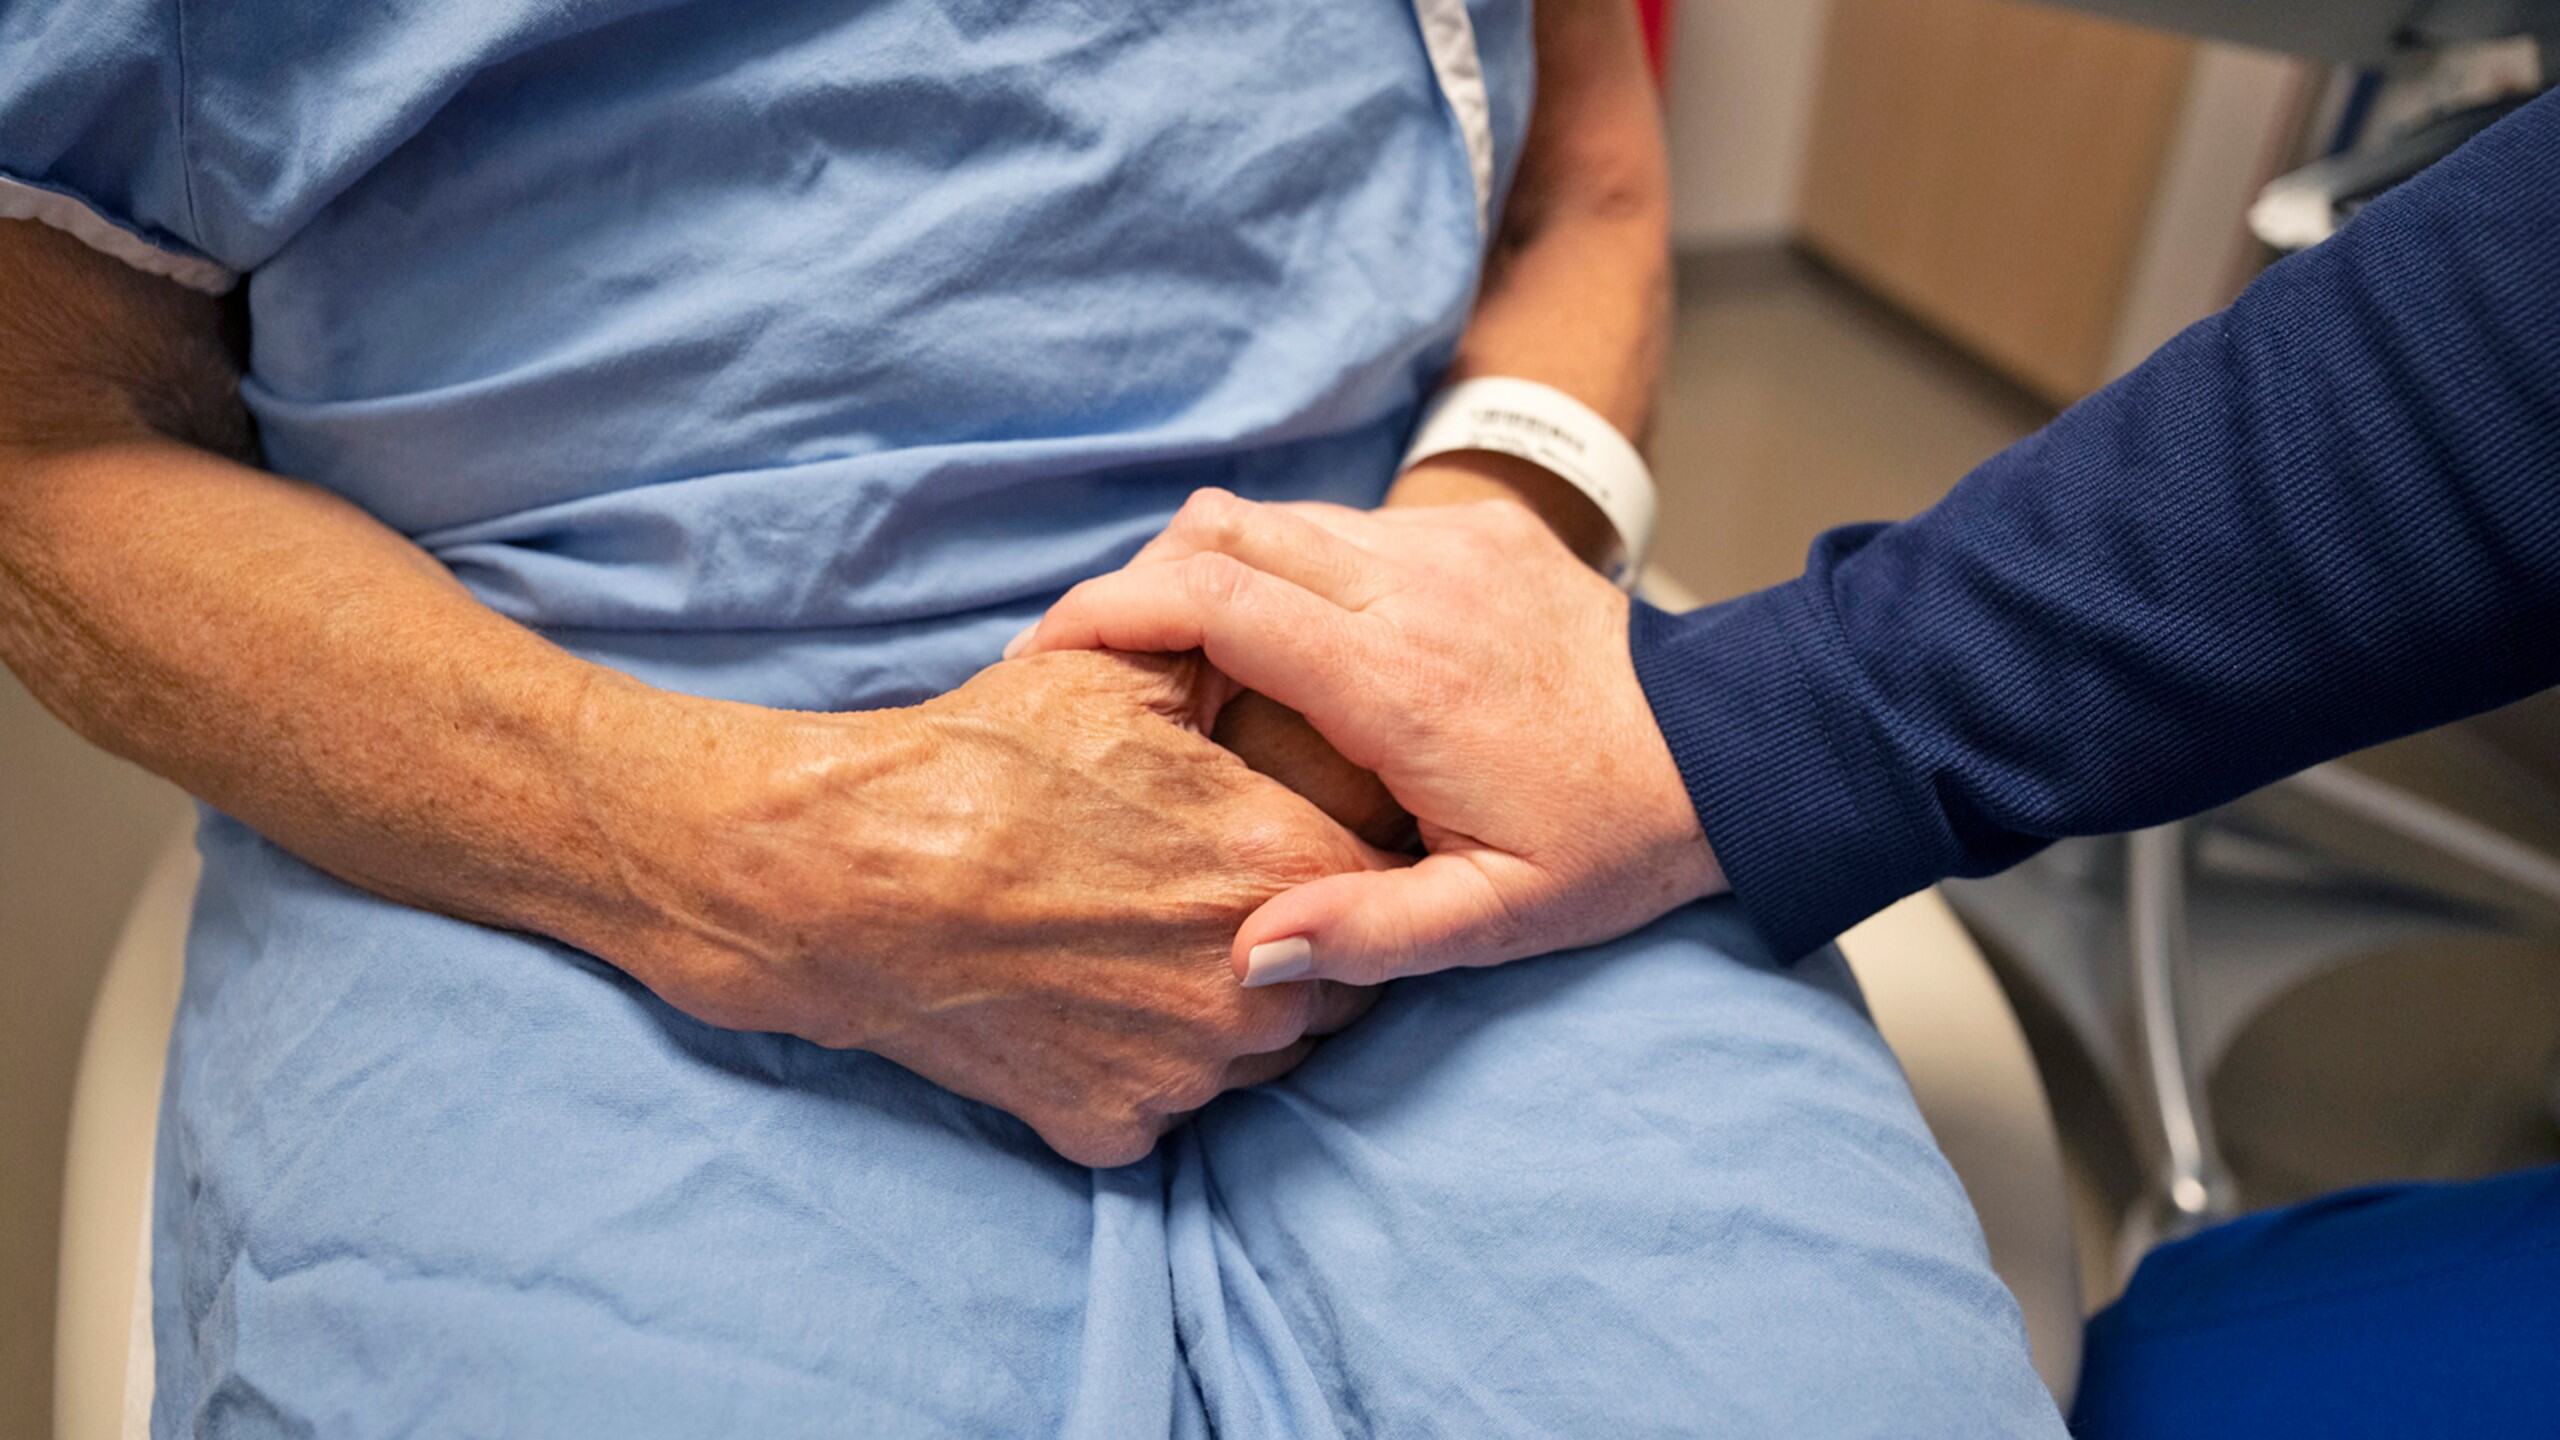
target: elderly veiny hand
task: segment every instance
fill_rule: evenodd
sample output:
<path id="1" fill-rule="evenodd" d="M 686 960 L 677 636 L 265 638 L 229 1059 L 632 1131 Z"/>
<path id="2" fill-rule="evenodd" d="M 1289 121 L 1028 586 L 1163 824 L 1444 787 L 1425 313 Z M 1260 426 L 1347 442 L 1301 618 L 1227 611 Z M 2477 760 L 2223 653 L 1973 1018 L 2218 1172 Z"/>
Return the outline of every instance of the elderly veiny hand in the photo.
<path id="1" fill-rule="evenodd" d="M 1204 489 L 1126 569 L 1075 586 L 1015 646 L 1016 653 L 1093 648 L 1143 652 L 1196 650 L 1241 685 L 1297 710 L 1347 759 L 1374 772 L 1418 823 L 1429 856 L 1409 869 L 1352 871 L 1309 880 L 1262 903 L 1236 932 L 1231 961 L 1249 987 L 1317 976 L 1366 983 L 1461 965 L 1488 965 L 1608 939 L 1726 886 L 1629 660 L 1627 598 L 1580 562 L 1526 510 L 1507 502 L 1372 512 L 1317 505 L 1267 505 Z"/>
<path id="2" fill-rule="evenodd" d="M 1097 1166 L 1127 1163 L 1217 1093 L 1278 1077 L 1368 1006 L 1369 993 L 1319 982 L 1245 995 L 1219 965 L 1224 938 L 1261 898 L 1329 872 L 1388 862 L 1300 798 L 1207 739 L 1194 717 L 1228 688 L 1196 662 L 1082 654 L 996 664 L 952 693 L 908 709 L 819 716 L 635 693 L 656 732 L 682 713 L 667 750 L 683 763 L 630 775 L 591 794 L 599 835 L 613 837 L 622 902 L 593 909 L 579 938 L 686 1012 L 726 1028 L 787 1032 L 826 1046 L 866 1049 L 1022 1118 L 1066 1157 Z M 618 732 L 636 728 L 617 712 L 597 722 Z"/>

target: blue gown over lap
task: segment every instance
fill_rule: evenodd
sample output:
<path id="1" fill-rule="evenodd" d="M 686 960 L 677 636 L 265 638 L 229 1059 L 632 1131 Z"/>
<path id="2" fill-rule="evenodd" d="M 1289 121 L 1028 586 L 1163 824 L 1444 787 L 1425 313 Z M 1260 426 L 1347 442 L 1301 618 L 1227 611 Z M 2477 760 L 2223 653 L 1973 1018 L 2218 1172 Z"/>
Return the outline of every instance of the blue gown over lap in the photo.
<path id="1" fill-rule="evenodd" d="M 359 894 L 214 814 L 162 1118 L 154 1264 L 158 1435 L 2055 1435 L 2061 1430 L 1968 1209 L 1835 957 L 1774 966 L 1724 907 L 1698 907 L 1599 950 L 1405 984 L 1287 1082 L 1223 1100 L 1142 1163 L 1100 1173 L 1061 1162 L 1016 1122 L 869 1056 L 701 1026 L 591 957 Z M 1467 5 L 1496 159 L 1483 197 L 1414 6 L 1402 0 L 1215 0 L 213 5 L 197 0 L 10 0 L 0 22 L 0 215 L 33 216 L 188 285 L 245 284 L 254 347 L 244 391 L 273 469 L 338 491 L 428 549 L 487 603 L 583 655 L 674 689 L 787 708 L 906 704 L 957 685 L 1065 586 L 1123 561 L 1196 488 L 1373 504 L 1468 315 L 1483 247 L 1478 201 L 1498 199 L 1526 131 L 1532 61 L 1524 0 Z"/>

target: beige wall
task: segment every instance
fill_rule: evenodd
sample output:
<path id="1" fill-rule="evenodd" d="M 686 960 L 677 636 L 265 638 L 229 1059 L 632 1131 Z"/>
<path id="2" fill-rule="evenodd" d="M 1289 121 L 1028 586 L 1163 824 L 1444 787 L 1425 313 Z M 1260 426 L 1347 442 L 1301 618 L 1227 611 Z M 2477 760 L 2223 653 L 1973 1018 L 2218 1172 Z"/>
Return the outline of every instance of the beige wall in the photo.
<path id="1" fill-rule="evenodd" d="M 156 843 L 186 813 L 183 797 L 164 783 L 90 748 L 43 711 L 15 680 L 0 670 L 0 978 L 11 1000 L 0 1008 L 0 1218 L 0 1435 L 38 1437 L 49 1432 L 58 1204 L 71 1076 L 100 967 Z"/>
<path id="2" fill-rule="evenodd" d="M 1829 0 L 1683 0 L 1675 9 L 1666 121 L 1673 174 L 1675 242 L 1683 249 L 1784 240 L 1795 228 L 1799 180 L 1818 77 Z"/>
<path id="3" fill-rule="evenodd" d="M 2292 57 L 2225 44 L 2200 44 L 2183 112 L 2149 216 L 2148 226 L 2116 325 L 2113 347 L 2102 372 L 2109 380 L 2131 368 L 2194 321 L 2229 303 L 2254 275 L 2265 258 L 2246 229 L 2245 212 L 2260 187 L 2299 160 L 2293 149 L 2321 67 Z"/>
<path id="4" fill-rule="evenodd" d="M 2094 318 L 2097 352 L 2059 392 L 2077 393 L 2128 368 L 2186 325 L 2228 302 L 2261 262 L 2241 217 L 2260 184 L 2298 160 L 2292 149 L 2318 68 L 2271 52 L 2200 43 L 2156 187 L 2138 186 L 2116 198 L 2140 211 L 2122 285 L 2112 286 Z M 1830 0 L 1681 0 L 1676 12 L 1665 116 L 1674 182 L 1674 245 L 1685 253 L 1793 240 L 1806 225 L 1805 176 L 1823 108 L 1821 77 L 1832 28 L 1860 18 L 1863 8 Z M 1924 212 L 1941 224 L 1984 212 L 1982 195 L 1948 194 L 1950 176 L 1900 179 L 1930 194 Z M 2114 29 L 2058 10 L 2000 6 L 2010 25 Z M 1992 225 L 1994 235 L 2032 232 L 2004 219 Z M 1997 174 L 2017 168 L 1996 155 L 1982 161 Z M 2057 307 L 2040 298 L 2027 308 L 2035 315 L 2053 314 Z"/>

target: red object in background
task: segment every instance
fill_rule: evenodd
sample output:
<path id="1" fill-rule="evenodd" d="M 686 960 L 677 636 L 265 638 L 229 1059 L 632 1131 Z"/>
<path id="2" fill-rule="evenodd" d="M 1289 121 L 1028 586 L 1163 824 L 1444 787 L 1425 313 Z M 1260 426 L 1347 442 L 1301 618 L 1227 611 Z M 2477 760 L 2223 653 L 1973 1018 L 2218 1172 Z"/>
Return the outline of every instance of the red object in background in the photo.
<path id="1" fill-rule="evenodd" d="M 1658 87 L 1664 80 L 1673 0 L 1637 0 L 1649 60 Z"/>

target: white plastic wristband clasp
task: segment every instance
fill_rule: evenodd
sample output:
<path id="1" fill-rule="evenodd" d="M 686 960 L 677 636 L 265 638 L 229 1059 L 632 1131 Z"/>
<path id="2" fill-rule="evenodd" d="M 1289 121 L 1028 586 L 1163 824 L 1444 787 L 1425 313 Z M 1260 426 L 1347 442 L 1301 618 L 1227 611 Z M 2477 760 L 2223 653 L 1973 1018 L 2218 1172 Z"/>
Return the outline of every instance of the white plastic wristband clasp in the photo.
<path id="1" fill-rule="evenodd" d="M 1622 589 L 1634 585 L 1652 541 L 1658 503 L 1656 486 L 1647 464 L 1632 444 L 1600 414 L 1560 390 L 1537 382 L 1505 377 L 1468 378 L 1444 390 L 1428 405 L 1400 468 L 1440 455 L 1473 449 L 1508 454 L 1545 468 L 1588 496 L 1610 522 L 1620 542 L 1618 552 L 1602 569 Z"/>

